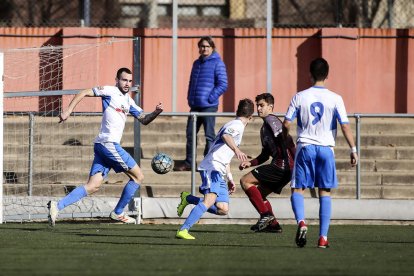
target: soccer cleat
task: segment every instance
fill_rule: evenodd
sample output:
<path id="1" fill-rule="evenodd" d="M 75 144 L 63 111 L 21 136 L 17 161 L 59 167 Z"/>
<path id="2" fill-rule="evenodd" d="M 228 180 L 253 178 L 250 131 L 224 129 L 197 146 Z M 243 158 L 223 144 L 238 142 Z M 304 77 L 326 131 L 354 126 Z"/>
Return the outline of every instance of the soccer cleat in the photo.
<path id="1" fill-rule="evenodd" d="M 57 202 L 55 201 L 49 201 L 47 205 L 48 207 L 49 212 L 48 217 L 48 221 L 50 226 L 53 227 L 55 226 L 55 223 L 58 216 L 59 211 L 57 206 Z"/>
<path id="2" fill-rule="evenodd" d="M 189 195 L 191 194 L 188 192 L 182 192 L 180 196 L 181 200 L 178 206 L 177 207 L 177 214 L 180 218 L 181 217 L 186 206 L 189 204 L 186 198 L 187 198 L 188 194 Z"/>
<path id="3" fill-rule="evenodd" d="M 257 223 L 250 228 L 252 231 L 259 232 L 263 231 L 263 230 L 275 220 L 275 217 L 271 215 L 263 215 L 258 221 Z"/>
<path id="4" fill-rule="evenodd" d="M 192 240 L 196 238 L 192 236 L 192 235 L 188 233 L 188 229 L 185 229 L 181 230 L 177 230 L 176 237 L 177 238 L 181 239 Z"/>
<path id="5" fill-rule="evenodd" d="M 135 224 L 136 222 L 137 221 L 133 218 L 129 216 L 123 212 L 121 214 L 117 215 L 113 210 L 110 214 L 110 218 L 114 220 L 122 222 L 126 224 Z"/>
<path id="6" fill-rule="evenodd" d="M 328 240 L 326 239 L 322 236 L 321 235 L 318 241 L 318 248 L 328 248 L 329 246 Z"/>
<path id="7" fill-rule="evenodd" d="M 263 230 L 266 232 L 278 233 L 282 233 L 283 232 L 282 228 L 279 223 L 280 222 L 274 222 L 270 224 Z"/>
<path id="8" fill-rule="evenodd" d="M 307 227 L 304 221 L 300 221 L 298 225 L 296 236 L 296 238 L 295 240 L 298 247 L 303 247 L 306 245 L 306 241 Z"/>

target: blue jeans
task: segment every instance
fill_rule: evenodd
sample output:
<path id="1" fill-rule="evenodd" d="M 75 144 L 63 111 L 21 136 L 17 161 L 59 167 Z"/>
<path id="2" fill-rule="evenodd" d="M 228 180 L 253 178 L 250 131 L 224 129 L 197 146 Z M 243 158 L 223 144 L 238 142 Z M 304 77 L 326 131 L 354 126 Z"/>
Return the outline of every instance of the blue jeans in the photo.
<path id="1" fill-rule="evenodd" d="M 206 141 L 206 145 L 204 151 L 204 157 L 207 153 L 215 137 L 215 116 L 205 116 L 203 117 L 197 117 L 196 130 L 197 135 L 199 131 L 202 124 L 203 125 L 205 134 Z M 193 142 L 192 128 L 193 120 L 191 115 L 188 118 L 186 130 L 186 136 L 187 140 L 186 147 L 186 156 L 185 163 L 190 166 L 192 162 L 192 140 Z M 197 108 L 191 108 L 189 112 L 217 112 L 218 106 L 213 107 Z"/>

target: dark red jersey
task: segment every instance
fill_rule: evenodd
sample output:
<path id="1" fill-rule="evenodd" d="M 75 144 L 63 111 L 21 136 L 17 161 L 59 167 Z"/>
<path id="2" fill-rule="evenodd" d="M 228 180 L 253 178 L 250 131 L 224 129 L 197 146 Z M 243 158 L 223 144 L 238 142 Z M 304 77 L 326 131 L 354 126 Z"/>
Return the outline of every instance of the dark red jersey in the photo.
<path id="1" fill-rule="evenodd" d="M 283 134 L 282 121 L 277 117 L 272 114 L 265 118 L 262 126 L 260 132 L 262 146 L 262 150 L 259 156 L 256 158 L 259 164 L 266 162 L 271 156 L 272 158 L 271 163 L 282 169 L 285 169 L 286 162 L 289 162 L 289 166 L 292 171 L 293 168 L 295 152 L 295 145 L 291 136 L 289 134 L 285 140 Z"/>

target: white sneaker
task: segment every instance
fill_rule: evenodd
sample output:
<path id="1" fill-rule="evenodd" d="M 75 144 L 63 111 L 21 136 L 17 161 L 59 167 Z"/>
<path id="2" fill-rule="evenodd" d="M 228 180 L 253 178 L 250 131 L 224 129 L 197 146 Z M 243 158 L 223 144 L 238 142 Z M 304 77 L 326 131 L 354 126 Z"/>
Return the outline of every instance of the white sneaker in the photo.
<path id="1" fill-rule="evenodd" d="M 135 224 L 137 220 L 129 216 L 123 212 L 122 213 L 118 215 L 113 211 L 110 214 L 110 218 L 114 220 L 122 222 L 128 224 Z"/>
<path id="2" fill-rule="evenodd" d="M 52 227 L 56 226 L 55 225 L 56 220 L 58 216 L 59 211 L 57 206 L 57 202 L 55 201 L 49 201 L 48 204 L 49 213 L 48 216 L 49 225 Z"/>

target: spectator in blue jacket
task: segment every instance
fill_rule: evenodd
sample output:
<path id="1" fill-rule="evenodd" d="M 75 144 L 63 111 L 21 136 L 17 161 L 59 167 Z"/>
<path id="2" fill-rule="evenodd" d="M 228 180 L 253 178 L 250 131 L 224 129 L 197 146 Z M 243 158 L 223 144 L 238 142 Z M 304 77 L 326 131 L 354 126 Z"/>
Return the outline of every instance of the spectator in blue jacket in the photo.
<path id="1" fill-rule="evenodd" d="M 190 112 L 217 112 L 219 103 L 219 98 L 227 89 L 228 85 L 227 74 L 225 65 L 220 56 L 215 50 L 215 44 L 211 37 L 207 36 L 201 38 L 198 43 L 200 57 L 194 61 L 190 77 L 187 99 L 190 108 Z M 215 116 L 197 117 L 197 126 L 196 131 L 199 132 L 201 125 L 203 125 L 206 139 L 206 145 L 204 151 L 204 157 L 208 152 L 209 148 L 215 137 Z M 186 159 L 181 164 L 177 164 L 174 170 L 179 171 L 187 171 L 191 170 L 192 158 L 192 117 L 190 116 L 187 121 L 186 134 L 187 141 L 186 148 Z"/>

